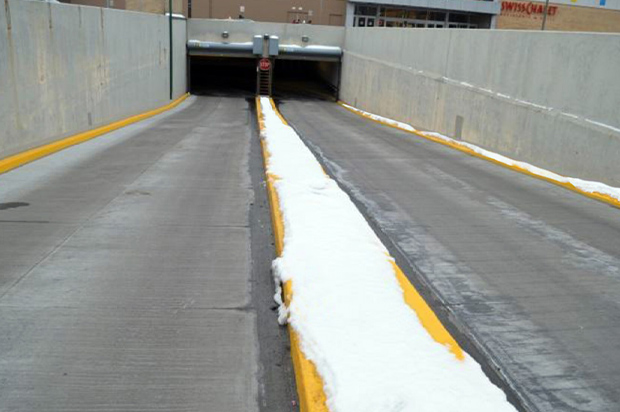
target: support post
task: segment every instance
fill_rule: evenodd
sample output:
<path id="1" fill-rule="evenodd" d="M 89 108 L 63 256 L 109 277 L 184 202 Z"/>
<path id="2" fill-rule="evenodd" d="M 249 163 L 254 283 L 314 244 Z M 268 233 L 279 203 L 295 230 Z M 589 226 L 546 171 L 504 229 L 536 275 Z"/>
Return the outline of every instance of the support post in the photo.
<path id="1" fill-rule="evenodd" d="M 172 0 L 169 0 L 169 48 L 170 52 L 169 61 L 169 71 L 170 77 L 169 81 L 170 87 L 170 100 L 174 99 L 173 98 L 173 61 L 174 63 L 173 54 L 173 27 L 172 4 L 173 4 Z"/>
<path id="2" fill-rule="evenodd" d="M 546 0 L 545 3 L 544 11 L 543 15 L 542 26 L 541 30 L 544 31 L 546 27 L 546 22 L 548 14 L 549 2 L 549 0 Z"/>

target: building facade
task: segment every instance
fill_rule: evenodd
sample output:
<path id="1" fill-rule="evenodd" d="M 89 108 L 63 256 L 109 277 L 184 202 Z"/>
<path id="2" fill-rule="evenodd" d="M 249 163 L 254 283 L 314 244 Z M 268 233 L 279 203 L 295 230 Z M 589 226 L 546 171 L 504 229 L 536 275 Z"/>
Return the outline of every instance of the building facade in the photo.
<path id="1" fill-rule="evenodd" d="M 496 17 L 500 11 L 499 3 L 494 1 L 474 0 L 446 0 L 434 2 L 427 0 L 401 0 L 397 5 L 390 1 L 376 1 L 372 3 L 364 2 L 350 1 L 348 8 L 348 25 L 355 27 L 399 27 L 422 28 L 490 28 L 494 27 Z"/>
<path id="2" fill-rule="evenodd" d="M 387 0 L 364 1 L 350 0 L 347 9 L 347 25 L 357 27 L 403 27 L 436 28 L 492 28 L 516 30 L 541 30 L 545 13 L 545 1 L 504 0 L 496 1 L 472 0 L 401 0 L 395 1 Z M 620 0 L 550 0 L 545 23 L 545 30 L 567 31 L 620 32 Z"/>
<path id="3" fill-rule="evenodd" d="M 538 30 L 542 29 L 545 1 L 511 0 L 173 0 L 173 11 L 192 18 L 239 19 L 285 23 L 300 23 L 335 26 L 425 28 L 465 28 L 470 29 L 485 28 Z M 620 0 L 550 0 L 545 25 L 545 30 L 607 32 L 620 32 Z M 61 0 L 68 3 L 117 8 L 155 13 L 167 12 L 169 0 Z"/>
<path id="4" fill-rule="evenodd" d="M 545 26 L 545 30 L 568 31 L 603 32 L 620 32 L 620 0 L 552 0 L 549 5 Z M 541 30 L 543 20 L 545 3 L 538 1 L 527 1 L 501 0 L 501 12 L 497 21 L 497 29 L 512 29 Z"/>
<path id="5" fill-rule="evenodd" d="M 236 19 L 243 18 L 252 20 L 285 23 L 291 23 L 295 22 L 337 26 L 345 25 L 346 0 L 183 0 L 187 16 L 194 18 Z"/>

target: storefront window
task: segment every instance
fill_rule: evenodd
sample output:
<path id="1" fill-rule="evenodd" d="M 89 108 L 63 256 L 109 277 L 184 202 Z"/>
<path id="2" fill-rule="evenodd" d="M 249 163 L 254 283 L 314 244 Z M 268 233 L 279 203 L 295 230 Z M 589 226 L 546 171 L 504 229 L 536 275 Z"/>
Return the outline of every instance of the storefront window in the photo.
<path id="1" fill-rule="evenodd" d="M 371 6 L 356 6 L 355 9 L 355 15 L 362 16 L 373 16 L 373 17 L 377 15 L 377 7 Z"/>
<path id="2" fill-rule="evenodd" d="M 450 13 L 449 20 L 450 22 L 467 23 L 469 22 L 469 15 L 463 14 L 454 13 Z"/>
<path id="3" fill-rule="evenodd" d="M 441 28 L 445 27 L 452 28 L 477 28 L 479 21 L 472 19 L 472 15 L 460 12 L 455 13 L 442 11 L 422 9 L 397 7 L 369 6 L 358 6 L 355 6 L 355 15 L 353 21 L 353 25 L 357 27 L 412 27 Z M 476 15 L 478 20 L 485 17 L 482 15 Z M 476 22 L 472 24 L 472 20 Z"/>
<path id="4" fill-rule="evenodd" d="M 385 17 L 396 18 L 404 18 L 406 15 L 406 11 L 405 9 L 393 8 L 382 8 L 381 15 L 381 16 Z"/>
<path id="5" fill-rule="evenodd" d="M 446 15 L 446 13 L 440 12 L 429 12 L 428 20 L 437 21 L 445 21 Z"/>
<path id="6" fill-rule="evenodd" d="M 408 19 L 415 20 L 427 20 L 428 11 L 424 10 L 419 10 L 411 9 L 413 10 L 408 10 L 405 17 Z"/>

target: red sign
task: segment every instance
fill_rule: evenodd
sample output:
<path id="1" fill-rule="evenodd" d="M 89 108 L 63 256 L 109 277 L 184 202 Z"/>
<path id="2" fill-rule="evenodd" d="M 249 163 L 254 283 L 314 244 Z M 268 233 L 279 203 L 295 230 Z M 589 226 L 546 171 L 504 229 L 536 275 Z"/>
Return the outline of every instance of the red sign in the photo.
<path id="1" fill-rule="evenodd" d="M 530 2 L 526 3 L 514 1 L 503 1 L 501 6 L 502 14 L 514 13 L 526 15 L 540 14 L 544 14 L 544 5 Z M 557 12 L 558 6 L 549 6 L 547 12 L 549 16 L 554 16 Z"/>
<path id="2" fill-rule="evenodd" d="M 262 58 L 259 63 L 259 67 L 261 71 L 269 71 L 271 68 L 271 62 L 269 59 L 265 58 Z"/>

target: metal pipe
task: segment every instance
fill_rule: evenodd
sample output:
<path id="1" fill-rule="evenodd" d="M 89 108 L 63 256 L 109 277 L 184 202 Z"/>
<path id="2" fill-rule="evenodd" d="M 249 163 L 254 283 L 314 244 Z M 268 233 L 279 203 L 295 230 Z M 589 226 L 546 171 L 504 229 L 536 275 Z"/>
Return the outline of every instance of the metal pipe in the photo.
<path id="1" fill-rule="evenodd" d="M 546 22 L 548 13 L 549 1 L 550 0 L 546 0 L 545 3 L 544 11 L 543 15 L 542 26 L 541 30 L 544 31 L 546 27 Z"/>
<path id="2" fill-rule="evenodd" d="M 170 85 L 170 100 L 174 99 L 173 98 L 173 41 L 173 19 L 172 4 L 172 0 L 169 0 L 169 44 L 170 54 L 169 63 L 170 67 L 169 69 L 170 77 L 169 81 Z"/>
<path id="3" fill-rule="evenodd" d="M 191 50 L 202 50 L 206 52 L 221 53 L 246 53 L 253 54 L 253 44 L 248 42 L 249 43 L 232 43 L 212 42 L 206 41 L 188 40 L 188 48 Z"/>
<path id="4" fill-rule="evenodd" d="M 228 43 L 205 41 L 189 40 L 187 44 L 188 50 L 190 55 L 209 55 L 239 57 L 250 57 L 254 56 L 253 43 Z M 340 61 L 342 54 L 342 49 L 339 47 L 314 45 L 305 47 L 294 45 L 280 45 L 277 58 L 307 60 L 311 60 Z"/>
<path id="5" fill-rule="evenodd" d="M 281 45 L 279 48 L 279 55 L 284 55 L 304 57 L 340 58 L 342 55 L 342 50 L 340 47 L 322 46 L 310 46 L 304 47 L 293 45 Z"/>

